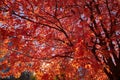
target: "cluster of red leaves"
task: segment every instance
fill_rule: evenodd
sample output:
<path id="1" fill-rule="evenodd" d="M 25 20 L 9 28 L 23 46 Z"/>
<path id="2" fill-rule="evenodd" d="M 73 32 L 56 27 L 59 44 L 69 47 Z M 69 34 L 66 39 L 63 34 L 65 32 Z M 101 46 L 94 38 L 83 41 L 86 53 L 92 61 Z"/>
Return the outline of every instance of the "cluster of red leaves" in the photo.
<path id="1" fill-rule="evenodd" d="M 12 74 L 17 77 L 19 77 L 21 72 L 28 70 L 36 73 L 39 80 L 40 79 L 45 79 L 43 80 L 50 79 L 50 80 L 54 78 L 59 79 L 61 79 L 66 78 L 67 80 L 72 79 L 78 79 L 84 77 L 87 79 L 93 79 L 94 74 L 95 75 L 94 79 L 100 78 L 100 75 L 105 76 L 102 71 L 102 67 L 100 65 L 96 60 L 94 56 L 91 52 L 88 47 L 95 45 L 91 42 L 91 38 L 93 38 L 93 42 L 96 35 L 100 34 L 102 39 L 106 36 L 102 32 L 106 30 L 109 31 L 110 29 L 110 20 L 112 23 L 115 18 L 114 14 L 118 13 L 118 15 L 120 11 L 118 7 L 113 7 L 113 12 L 111 16 L 105 16 L 109 14 L 105 6 L 106 6 L 105 1 L 103 0 L 47 0 L 49 1 L 43 0 L 1 0 L 0 3 L 0 59 L 1 57 L 0 64 L 0 74 L 4 77 L 8 76 Z M 84 74 L 84 76 L 80 76 L 80 72 L 77 70 L 81 67 L 82 67 L 86 70 Z M 113 27 L 112 32 L 117 31 L 119 32 L 116 34 L 119 34 L 120 30 L 119 26 L 117 25 Z M 118 4 L 117 1 L 113 1 L 109 0 L 109 5 L 116 4 Z M 108 56 L 107 52 L 103 52 L 103 49 L 99 49 L 100 52 L 96 52 L 98 53 L 102 52 L 103 55 Z M 101 14 L 99 13 L 99 9 L 93 8 L 97 6 L 99 5 L 100 10 Z M 96 48 L 100 48 L 100 46 L 96 44 Z M 101 27 L 103 23 L 105 27 Z M 90 3 L 93 1 L 95 3 Z M 120 37 L 119 35 L 116 37 Z"/>

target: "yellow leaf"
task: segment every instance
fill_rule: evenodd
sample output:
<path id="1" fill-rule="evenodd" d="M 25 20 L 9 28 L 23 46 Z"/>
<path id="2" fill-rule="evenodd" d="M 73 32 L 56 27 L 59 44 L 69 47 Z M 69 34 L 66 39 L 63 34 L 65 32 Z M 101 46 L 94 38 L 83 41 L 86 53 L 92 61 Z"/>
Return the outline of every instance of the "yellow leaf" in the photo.
<path id="1" fill-rule="evenodd" d="M 21 75 L 20 71 L 19 73 L 18 71 L 15 75 L 15 78 L 19 78 Z"/>

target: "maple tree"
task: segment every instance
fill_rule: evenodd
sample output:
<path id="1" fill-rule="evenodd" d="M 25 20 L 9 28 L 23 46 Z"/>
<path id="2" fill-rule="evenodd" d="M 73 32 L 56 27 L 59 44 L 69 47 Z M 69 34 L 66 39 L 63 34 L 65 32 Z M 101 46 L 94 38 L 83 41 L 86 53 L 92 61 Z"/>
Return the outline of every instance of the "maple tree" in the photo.
<path id="1" fill-rule="evenodd" d="M 119 80 L 120 78 L 120 61 L 119 63 L 120 57 L 120 28 L 119 24 L 120 18 L 119 20 L 120 14 L 120 2 L 116 0 L 102 0 L 98 1 L 94 0 L 89 1 L 91 2 L 87 2 L 86 1 L 85 6 L 87 10 L 83 10 L 85 11 L 89 11 L 90 15 L 87 14 L 89 13 L 86 13 L 84 18 L 83 19 L 81 18 L 82 21 L 88 25 L 93 34 L 93 35 L 90 40 L 86 40 L 89 42 L 86 42 L 86 43 L 88 47 L 94 55 L 96 59 L 99 62 L 103 65 L 104 65 L 104 72 L 106 73 L 110 80 Z M 90 21 L 88 20 L 89 18 L 90 20 Z"/>
<path id="2" fill-rule="evenodd" d="M 119 0 L 1 0 L 0 3 L 0 73 L 1 77 L 4 77 L 12 75 L 16 77 L 16 78 L 20 76 L 22 72 L 27 71 L 35 72 L 36 76 L 38 80 L 54 80 L 52 79 L 59 80 L 82 79 L 83 77 L 88 80 L 93 79 L 106 79 L 107 77 L 112 80 L 118 80 L 120 77 L 120 64 L 119 60 L 120 54 L 119 56 L 120 50 L 120 22 L 119 16 L 120 18 L 120 4 Z"/>

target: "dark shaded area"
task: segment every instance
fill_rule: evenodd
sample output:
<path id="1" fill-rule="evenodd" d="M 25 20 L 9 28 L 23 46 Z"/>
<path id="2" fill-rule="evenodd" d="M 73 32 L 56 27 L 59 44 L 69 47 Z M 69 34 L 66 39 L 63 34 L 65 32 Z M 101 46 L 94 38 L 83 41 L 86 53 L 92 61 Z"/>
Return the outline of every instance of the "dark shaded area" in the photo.
<path id="1" fill-rule="evenodd" d="M 4 79 L 0 78 L 0 80 L 36 80 L 35 76 L 31 75 L 33 74 L 29 72 L 23 72 L 20 77 L 21 78 L 16 78 L 18 79 L 14 78 L 16 77 L 10 76 L 6 78 L 2 78 Z"/>

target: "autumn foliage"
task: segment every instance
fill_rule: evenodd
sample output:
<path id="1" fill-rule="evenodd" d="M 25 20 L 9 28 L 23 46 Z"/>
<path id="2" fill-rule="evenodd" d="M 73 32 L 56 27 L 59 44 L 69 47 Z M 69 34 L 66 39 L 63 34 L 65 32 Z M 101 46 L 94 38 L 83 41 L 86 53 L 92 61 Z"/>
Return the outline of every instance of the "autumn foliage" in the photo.
<path id="1" fill-rule="evenodd" d="M 25 71 L 29 71 L 35 73 L 37 80 L 77 80 L 81 79 L 90 80 L 104 80 L 108 78 L 111 80 L 120 80 L 120 0 L 0 0 L 0 76 L 4 78 L 5 77 L 12 75 L 18 78 L 21 74 L 21 73 Z"/>

